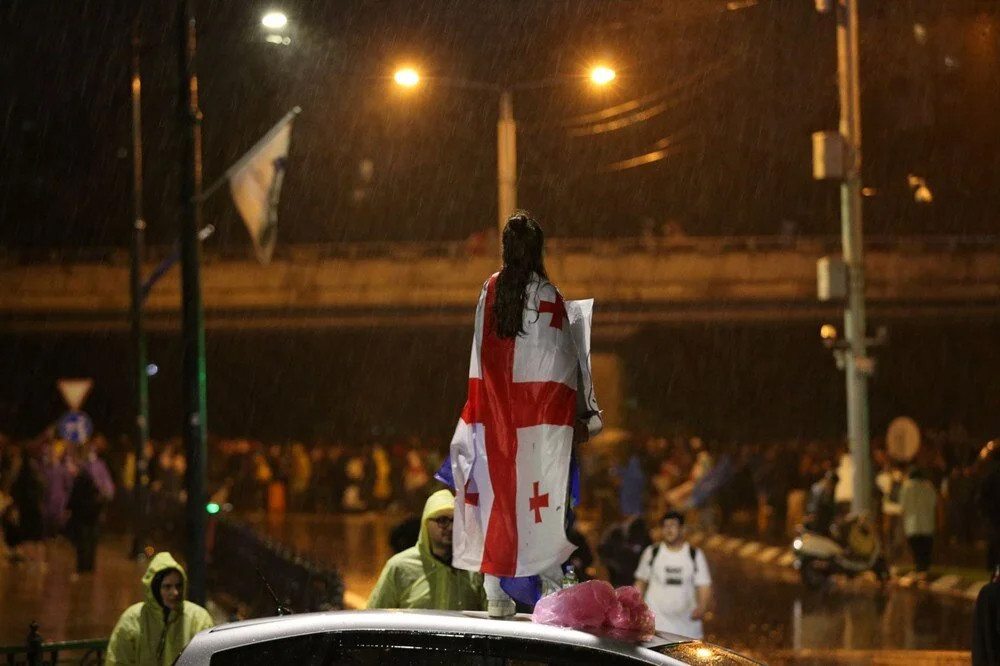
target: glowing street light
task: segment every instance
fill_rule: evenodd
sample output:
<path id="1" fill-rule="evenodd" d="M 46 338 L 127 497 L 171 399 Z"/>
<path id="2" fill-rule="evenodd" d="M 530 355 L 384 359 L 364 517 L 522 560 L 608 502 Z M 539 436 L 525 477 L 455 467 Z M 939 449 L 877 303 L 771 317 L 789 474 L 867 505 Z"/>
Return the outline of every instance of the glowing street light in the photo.
<path id="1" fill-rule="evenodd" d="M 499 109 L 497 127 L 497 157 L 498 229 L 500 239 L 507 217 L 517 209 L 517 129 L 514 113 L 513 93 L 517 90 L 535 89 L 559 84 L 576 77 L 555 77 L 539 81 L 518 83 L 506 86 L 485 82 L 451 78 L 435 77 L 432 82 L 440 85 L 471 90 L 489 91 L 499 95 Z M 605 66 L 595 66 L 589 72 L 589 78 L 595 86 L 605 86 L 616 78 L 615 70 Z M 409 88 L 417 86 L 421 81 L 417 71 L 411 68 L 401 68 L 395 72 L 393 78 L 396 84 Z"/>
<path id="2" fill-rule="evenodd" d="M 287 17 L 284 13 L 276 11 L 269 12 L 263 16 L 261 22 L 264 27 L 270 29 L 281 29 L 285 27 L 288 21 Z"/>
<path id="3" fill-rule="evenodd" d="M 408 88 L 416 86 L 420 81 L 420 77 L 417 71 L 411 68 L 402 68 L 395 72 L 394 79 L 397 84 Z"/>
<path id="4" fill-rule="evenodd" d="M 590 73 L 591 80 L 595 85 L 602 86 L 608 84 L 616 78 L 616 72 L 611 68 L 604 66 L 597 66 L 592 69 Z"/>

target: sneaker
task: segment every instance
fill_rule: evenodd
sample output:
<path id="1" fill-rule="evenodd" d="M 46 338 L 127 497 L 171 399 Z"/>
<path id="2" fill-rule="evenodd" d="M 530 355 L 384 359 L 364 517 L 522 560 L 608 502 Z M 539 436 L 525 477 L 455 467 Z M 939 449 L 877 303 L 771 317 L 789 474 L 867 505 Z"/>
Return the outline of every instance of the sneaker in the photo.
<path id="1" fill-rule="evenodd" d="M 516 613 L 516 606 L 514 601 L 510 600 L 495 601 L 489 600 L 487 610 L 489 618 L 504 619 L 512 618 Z"/>

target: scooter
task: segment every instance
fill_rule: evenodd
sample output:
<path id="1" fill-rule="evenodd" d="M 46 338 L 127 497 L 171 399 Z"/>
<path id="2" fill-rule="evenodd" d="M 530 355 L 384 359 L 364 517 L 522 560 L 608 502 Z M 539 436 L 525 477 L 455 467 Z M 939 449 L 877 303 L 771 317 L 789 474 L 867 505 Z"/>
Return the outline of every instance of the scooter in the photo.
<path id="1" fill-rule="evenodd" d="M 852 577 L 871 571 L 883 585 L 888 579 L 890 573 L 877 540 L 868 557 L 861 558 L 852 553 L 834 538 L 802 527 L 799 534 L 793 541 L 793 551 L 796 558 L 793 565 L 800 573 L 803 583 L 810 588 L 816 589 L 824 587 L 831 575 L 840 574 Z"/>

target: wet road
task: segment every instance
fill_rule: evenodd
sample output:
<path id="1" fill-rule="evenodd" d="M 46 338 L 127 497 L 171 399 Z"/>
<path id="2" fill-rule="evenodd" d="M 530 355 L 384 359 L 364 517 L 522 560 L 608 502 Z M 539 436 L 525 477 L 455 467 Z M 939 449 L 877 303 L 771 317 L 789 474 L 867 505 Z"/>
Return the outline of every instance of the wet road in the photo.
<path id="1" fill-rule="evenodd" d="M 714 614 L 706 624 L 707 639 L 779 663 L 791 654 L 838 656 L 838 663 L 872 663 L 872 650 L 968 650 L 970 645 L 972 603 L 968 600 L 943 598 L 924 591 L 892 589 L 883 596 L 870 589 L 847 589 L 818 594 L 805 590 L 792 571 L 745 561 L 729 556 L 707 552 L 713 575 L 717 602 Z M 339 568 L 350 593 L 348 601 L 364 603 L 384 563 L 392 553 L 387 540 L 388 531 L 402 516 L 357 515 L 352 517 L 291 515 L 276 519 L 261 515 L 249 517 L 252 523 L 275 539 Z M 945 655 L 937 655 L 931 662 L 940 662 Z"/>
<path id="2" fill-rule="evenodd" d="M 130 605 L 143 599 L 144 591 L 140 581 L 147 565 L 125 557 L 132 540 L 127 536 L 103 535 L 98 546 L 96 572 L 75 577 L 75 550 L 67 540 L 59 539 L 47 544 L 45 561 L 26 561 L 19 564 L 12 563 L 0 552 L 0 645 L 23 645 L 32 621 L 38 622 L 43 639 L 52 641 L 105 638 L 109 636 L 120 613 Z"/>
<path id="3" fill-rule="evenodd" d="M 879 650 L 968 650 L 971 643 L 972 601 L 944 597 L 920 590 L 891 589 L 883 595 L 870 588 L 860 586 L 827 592 L 812 592 L 803 587 L 794 571 L 766 567 L 754 562 L 709 553 L 717 601 L 714 616 L 706 628 L 708 640 L 746 651 L 771 657 L 791 651 L 833 651 L 845 653 Z"/>

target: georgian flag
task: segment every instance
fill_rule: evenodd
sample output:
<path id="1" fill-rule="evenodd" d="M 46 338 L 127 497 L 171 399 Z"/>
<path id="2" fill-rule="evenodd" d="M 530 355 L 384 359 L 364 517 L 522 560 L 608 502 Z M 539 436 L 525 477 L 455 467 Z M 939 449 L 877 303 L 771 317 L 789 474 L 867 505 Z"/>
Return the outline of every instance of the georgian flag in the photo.
<path id="1" fill-rule="evenodd" d="M 292 122 L 301 109 L 296 106 L 264 136 L 260 141 L 226 172 L 234 202 L 250 234 L 258 260 L 265 265 L 270 262 L 276 242 L 278 204 L 286 166 Z"/>
<path id="2" fill-rule="evenodd" d="M 600 431 L 601 422 L 590 379 L 589 334 L 592 301 L 570 302 L 574 320 L 570 320 L 566 303 L 551 283 L 536 279 L 528 286 L 523 335 L 509 341 L 496 337 L 493 314 L 496 274 L 485 283 L 477 308 L 466 404 L 451 443 L 450 470 L 456 496 L 452 566 L 505 577 L 533 576 L 565 561 L 575 548 L 565 537 L 573 427 L 578 416 L 586 421 L 593 435 Z"/>

